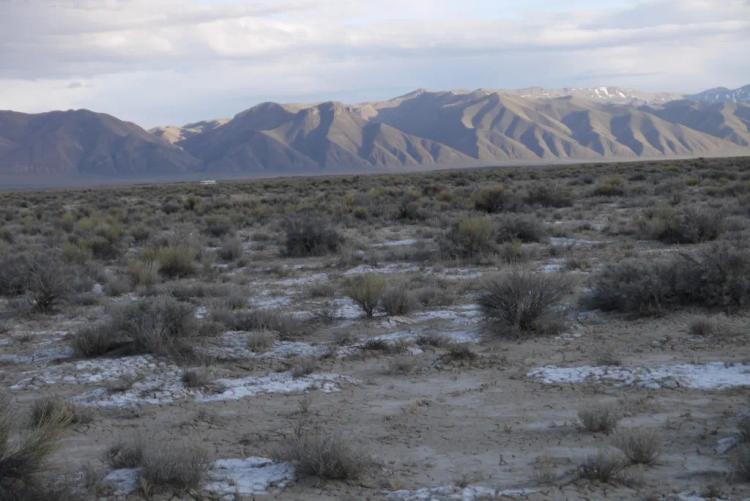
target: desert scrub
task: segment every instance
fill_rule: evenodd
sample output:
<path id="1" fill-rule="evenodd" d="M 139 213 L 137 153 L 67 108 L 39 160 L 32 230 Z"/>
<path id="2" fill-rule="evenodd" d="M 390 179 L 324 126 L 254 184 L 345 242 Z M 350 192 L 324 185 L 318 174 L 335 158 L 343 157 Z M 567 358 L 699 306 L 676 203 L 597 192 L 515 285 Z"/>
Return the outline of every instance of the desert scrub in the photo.
<path id="1" fill-rule="evenodd" d="M 273 332 L 266 330 L 260 330 L 262 331 L 251 332 L 247 338 L 247 347 L 252 351 L 258 353 L 264 352 L 272 347 L 276 339 L 276 337 Z"/>
<path id="2" fill-rule="evenodd" d="M 298 216 L 286 220 L 284 226 L 285 234 L 284 255 L 294 257 L 317 256 L 336 253 L 343 242 L 343 238 L 330 222 L 318 216 Z"/>
<path id="3" fill-rule="evenodd" d="M 568 207 L 573 205 L 573 197 L 570 190 L 554 185 L 540 184 L 535 184 L 529 188 L 525 197 L 524 202 L 530 205 L 539 205 L 543 207 L 561 208 Z"/>
<path id="4" fill-rule="evenodd" d="M 385 278 L 377 274 L 370 273 L 366 273 L 351 279 L 347 285 L 345 292 L 365 313 L 368 318 L 372 318 L 376 309 L 378 306 L 385 290 L 386 284 Z"/>
<path id="5" fill-rule="evenodd" d="M 386 288 L 383 293 L 381 300 L 382 307 L 387 314 L 391 316 L 408 314 L 416 308 L 417 301 L 413 293 L 410 291 L 405 283 L 397 283 Z"/>
<path id="6" fill-rule="evenodd" d="M 198 331 L 198 323 L 194 316 L 192 307 L 168 297 L 156 297 L 135 302 L 116 308 L 109 319 L 98 325 L 86 328 L 78 332 L 72 339 L 72 346 L 77 355 L 83 357 L 91 357 L 110 353 L 127 354 L 146 353 L 184 355 L 190 352 L 188 339 L 195 336 Z"/>
<path id="7" fill-rule="evenodd" d="M 615 406 L 609 405 L 597 405 L 579 410 L 578 414 L 578 418 L 582 428 L 589 432 L 595 433 L 602 432 L 608 434 L 612 433 L 617 426 L 620 419 L 620 411 Z"/>
<path id="8" fill-rule="evenodd" d="M 679 307 L 692 306 L 718 308 L 731 312 L 746 308 L 750 302 L 750 253 L 746 248 L 736 247 L 723 243 L 693 254 L 680 254 L 663 258 L 649 259 L 632 258 L 606 266 L 593 280 L 591 292 L 584 299 L 584 305 L 608 311 L 616 311 L 640 315 L 659 314 Z"/>
<path id="9" fill-rule="evenodd" d="M 474 206 L 476 210 L 492 214 L 501 212 L 507 210 L 515 205 L 516 201 L 514 196 L 506 190 L 504 185 L 499 184 L 494 186 L 483 188 L 476 192 L 474 196 Z"/>
<path id="10" fill-rule="evenodd" d="M 39 312 L 48 313 L 53 311 L 58 304 L 73 292 L 71 285 L 72 276 L 69 272 L 69 266 L 64 264 L 55 257 L 41 254 L 31 254 L 17 257 L 5 257 L 0 260 L 0 293 L 9 296 L 25 295 L 30 307 Z"/>
<path id="11" fill-rule="evenodd" d="M 722 233 L 724 226 L 724 217 L 720 212 L 705 208 L 698 209 L 690 207 L 680 210 L 676 210 L 670 207 L 665 207 L 658 209 L 645 211 L 635 221 L 639 237 L 646 239 L 658 240 L 670 244 L 692 244 L 716 240 Z"/>
<path id="12" fill-rule="evenodd" d="M 521 215 L 513 214 L 499 217 L 496 224 L 496 238 L 499 243 L 516 241 L 525 242 L 544 242 L 547 238 L 547 230 L 545 226 L 539 219 L 532 215 Z"/>
<path id="13" fill-rule="evenodd" d="M 440 242 L 441 253 L 446 257 L 465 259 L 472 258 L 476 258 L 493 254 L 496 250 L 494 241 L 495 233 L 493 225 L 489 219 L 482 217 L 474 217 L 461 220 L 455 223 L 445 234 Z"/>
<path id="14" fill-rule="evenodd" d="M 160 274 L 168 278 L 184 278 L 195 274 L 197 270 L 195 253 L 190 247 L 170 245 L 149 250 L 144 254 L 144 258 L 148 261 L 152 261 L 156 263 Z"/>
<path id="15" fill-rule="evenodd" d="M 186 443 L 169 443 L 165 444 L 159 441 L 140 442 L 123 446 L 127 448 L 116 448 L 110 449 L 111 464 L 117 464 L 121 467 L 141 467 L 140 480 L 141 488 L 147 496 L 156 491 L 172 490 L 181 492 L 198 487 L 209 467 L 208 452 L 201 447 Z"/>
<path id="16" fill-rule="evenodd" d="M 363 452 L 356 451 L 346 444 L 339 434 L 327 433 L 318 429 L 310 429 L 300 424 L 295 429 L 292 436 L 275 454 L 276 459 L 294 463 L 298 477 L 307 477 L 312 476 L 328 480 L 350 480 L 359 478 L 364 472 L 369 461 Z"/>
<path id="17" fill-rule="evenodd" d="M 489 278 L 480 286 L 478 301 L 485 321 L 492 332 L 519 335 L 557 333 L 563 328 L 562 313 L 554 308 L 570 289 L 570 282 L 564 277 L 552 274 L 542 274 L 514 271 Z"/>

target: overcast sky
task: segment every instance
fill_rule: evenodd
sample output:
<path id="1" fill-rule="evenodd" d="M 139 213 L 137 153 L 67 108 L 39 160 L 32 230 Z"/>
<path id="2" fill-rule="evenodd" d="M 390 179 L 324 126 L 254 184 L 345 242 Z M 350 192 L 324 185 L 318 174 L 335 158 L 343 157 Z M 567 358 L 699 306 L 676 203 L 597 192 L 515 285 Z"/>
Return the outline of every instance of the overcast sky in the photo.
<path id="1" fill-rule="evenodd" d="M 738 87 L 750 83 L 750 0 L 199 0 L 0 0 L 0 109 L 36 112 L 54 109 L 85 108 L 110 113 L 147 127 L 229 116 L 260 102 L 270 100 L 288 102 L 335 100 L 355 102 L 393 97 L 420 87 L 436 90 L 453 89 L 616 85 L 651 91 L 693 92 L 716 86 Z"/>

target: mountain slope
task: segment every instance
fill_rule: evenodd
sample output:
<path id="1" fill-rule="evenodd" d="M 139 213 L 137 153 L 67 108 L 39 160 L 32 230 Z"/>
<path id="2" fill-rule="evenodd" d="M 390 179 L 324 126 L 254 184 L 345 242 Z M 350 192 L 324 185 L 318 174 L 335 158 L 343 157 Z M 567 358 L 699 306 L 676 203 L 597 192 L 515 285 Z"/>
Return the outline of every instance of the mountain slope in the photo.
<path id="1" fill-rule="evenodd" d="M 734 90 L 724 87 L 719 87 L 711 89 L 693 95 L 685 96 L 689 100 L 713 103 L 750 103 L 750 85 L 747 85 Z"/>
<path id="2" fill-rule="evenodd" d="M 179 174 L 191 171 L 197 166 L 197 160 L 179 148 L 164 143 L 134 124 L 121 121 L 111 116 L 84 110 L 31 114 L 0 111 L 0 174 L 59 177 L 72 176 L 92 176 L 123 177 Z"/>
<path id="3" fill-rule="evenodd" d="M 711 100 L 712 90 L 700 94 L 710 101 L 683 98 L 662 103 L 670 94 L 645 94 L 613 87 L 549 90 L 534 88 L 514 91 L 490 90 L 430 92 L 422 89 L 388 100 L 352 105 L 335 102 L 308 104 L 261 103 L 229 119 L 198 122 L 184 126 L 155 128 L 150 133 L 133 124 L 85 110 L 36 114 L 0 112 L 0 175 L 71 177 L 80 176 L 133 177 L 205 175 L 209 176 L 261 174 L 272 175 L 452 167 L 518 162 L 544 162 L 701 156 L 750 155 L 750 104 L 741 102 L 742 92 L 735 92 L 736 101 Z"/>

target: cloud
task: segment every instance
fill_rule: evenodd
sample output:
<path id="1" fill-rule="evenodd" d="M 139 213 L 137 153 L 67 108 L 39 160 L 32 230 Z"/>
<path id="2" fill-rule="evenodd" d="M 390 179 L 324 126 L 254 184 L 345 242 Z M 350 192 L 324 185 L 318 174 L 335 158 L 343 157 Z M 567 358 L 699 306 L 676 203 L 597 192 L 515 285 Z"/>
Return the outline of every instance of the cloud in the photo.
<path id="1" fill-rule="evenodd" d="M 741 63 L 750 49 L 750 3 L 745 0 L 609 0 L 529 0 L 523 3 L 511 0 L 397 0 L 259 0 L 255 1 L 225 0 L 7 0 L 0 3 L 0 107 L 38 111 L 40 107 L 94 106 L 150 125 L 171 115 L 176 122 L 235 112 L 261 99 L 377 99 L 412 88 L 548 86 L 611 84 L 636 86 L 649 90 L 694 91 L 708 85 L 740 85 L 750 82 L 750 67 Z M 49 92 L 42 100 L 36 92 L 42 88 Z"/>

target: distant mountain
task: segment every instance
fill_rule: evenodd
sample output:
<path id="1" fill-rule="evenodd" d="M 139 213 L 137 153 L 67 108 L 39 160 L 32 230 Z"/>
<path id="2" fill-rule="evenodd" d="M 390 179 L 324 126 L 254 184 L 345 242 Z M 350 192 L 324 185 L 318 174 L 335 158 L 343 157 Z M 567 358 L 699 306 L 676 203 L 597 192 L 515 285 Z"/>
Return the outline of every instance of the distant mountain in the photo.
<path id="1" fill-rule="evenodd" d="M 691 100 L 712 103 L 743 103 L 750 104 L 750 85 L 747 85 L 733 90 L 723 87 L 719 87 L 707 90 L 697 94 L 686 96 L 686 98 Z"/>
<path id="2" fill-rule="evenodd" d="M 452 91 L 433 92 L 422 89 L 388 100 L 351 105 L 335 102 L 308 104 L 261 103 L 230 119 L 205 121 L 178 127 L 161 127 L 149 131 L 107 115 L 82 110 L 32 115 L 0 111 L 0 175 L 64 177 L 111 177 L 280 175 L 331 172 L 362 172 L 484 165 L 520 162 L 547 162 L 703 156 L 750 155 L 750 104 L 741 100 L 749 86 L 714 99 L 715 90 L 685 97 L 663 93 L 645 93 L 614 87 L 591 88 Z"/>
<path id="3" fill-rule="evenodd" d="M 359 171 L 438 166 L 462 166 L 519 161 L 543 161 L 646 158 L 732 154 L 750 154 L 747 128 L 742 119 L 744 109 L 719 111 L 709 106 L 685 100 L 661 104 L 662 95 L 645 96 L 609 87 L 598 89 L 598 98 L 581 89 L 565 96 L 563 91 L 495 91 L 491 90 L 432 92 L 421 89 L 390 100 L 352 105 L 332 102 L 289 106 L 266 102 L 241 113 L 225 124 L 175 143 L 202 161 L 206 173 L 273 173 L 335 171 Z"/>
<path id="4" fill-rule="evenodd" d="M 196 122 L 182 126 L 167 126 L 151 128 L 148 132 L 171 144 L 179 142 L 188 138 L 214 129 L 228 122 L 231 119 L 216 119 Z"/>
<path id="5" fill-rule="evenodd" d="M 109 115 L 84 110 L 60 111 L 37 114 L 27 114 L 0 110 L 0 174 L 35 177 L 87 177 L 91 176 L 124 177 L 168 175 L 177 175 L 195 170 L 198 166 L 197 160 L 178 147 L 166 144 L 136 125 L 119 120 Z"/>

